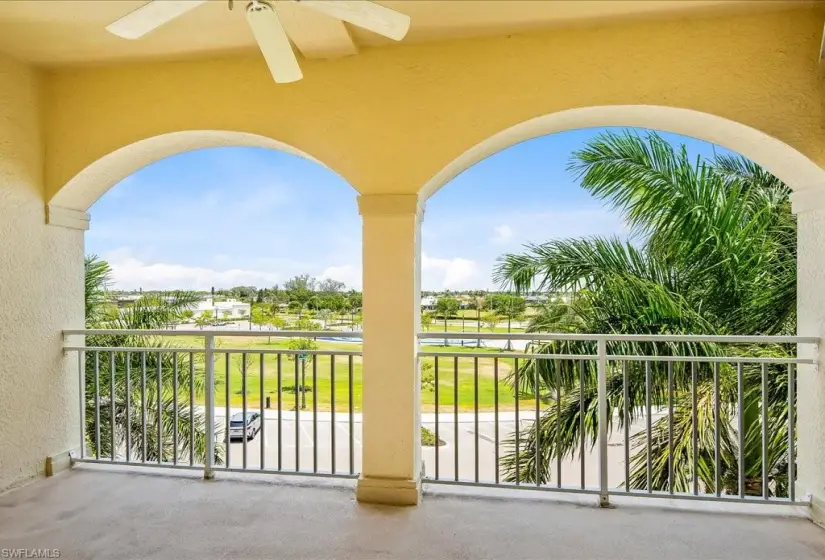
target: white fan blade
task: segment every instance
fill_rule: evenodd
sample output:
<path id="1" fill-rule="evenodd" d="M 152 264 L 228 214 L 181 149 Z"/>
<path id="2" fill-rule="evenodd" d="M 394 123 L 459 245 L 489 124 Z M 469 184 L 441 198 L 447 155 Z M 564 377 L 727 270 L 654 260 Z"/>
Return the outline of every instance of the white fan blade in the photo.
<path id="1" fill-rule="evenodd" d="M 107 26 L 107 31 L 122 38 L 134 40 L 139 38 L 159 27 L 207 2 L 209 0 L 153 0 Z"/>
<path id="2" fill-rule="evenodd" d="M 410 28 L 410 17 L 407 15 L 366 0 L 295 0 L 302 5 L 357 26 L 398 41 L 404 38 Z"/>
<path id="3" fill-rule="evenodd" d="M 275 10 L 266 3 L 254 1 L 247 8 L 247 19 L 256 40 L 269 68 L 274 80 L 279 83 L 286 83 L 298 81 L 302 78 L 302 73 L 286 33 Z"/>

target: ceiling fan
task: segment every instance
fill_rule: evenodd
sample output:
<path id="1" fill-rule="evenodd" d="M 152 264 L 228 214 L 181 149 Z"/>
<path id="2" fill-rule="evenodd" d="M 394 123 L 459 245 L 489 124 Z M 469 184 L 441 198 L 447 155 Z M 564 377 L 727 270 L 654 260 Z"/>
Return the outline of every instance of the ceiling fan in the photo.
<path id="1" fill-rule="evenodd" d="M 246 16 L 256 41 L 263 54 L 274 80 L 279 83 L 293 82 L 302 79 L 302 73 L 287 35 L 273 6 L 273 2 L 286 1 L 296 2 L 311 9 L 398 41 L 406 35 L 410 25 L 410 16 L 366 0 L 250 0 L 246 7 Z M 110 33 L 126 39 L 138 39 L 174 19 L 204 4 L 210 0 L 153 0 L 105 27 Z M 228 0 L 231 10 L 234 0 Z"/>

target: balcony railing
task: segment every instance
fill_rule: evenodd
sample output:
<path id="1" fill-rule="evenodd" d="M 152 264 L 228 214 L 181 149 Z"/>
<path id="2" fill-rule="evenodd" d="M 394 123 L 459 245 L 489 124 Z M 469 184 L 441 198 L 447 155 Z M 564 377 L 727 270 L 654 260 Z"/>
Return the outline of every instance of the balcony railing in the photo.
<path id="1" fill-rule="evenodd" d="M 819 339 L 801 337 L 542 334 L 427 333 L 418 335 L 422 343 L 419 359 L 427 377 L 431 401 L 422 415 L 422 426 L 431 430 L 438 445 L 424 449 L 425 481 L 433 483 L 520 488 L 596 495 L 604 506 L 612 496 L 625 495 L 680 499 L 797 504 L 804 503 L 795 489 L 796 368 L 800 364 L 815 364 L 815 359 L 797 357 L 797 345 L 816 345 Z M 461 340 L 464 347 L 434 348 L 423 343 Z M 519 351 L 488 347 L 497 344 L 508 348 L 514 342 L 524 347 Z"/>
<path id="2" fill-rule="evenodd" d="M 422 424 L 433 436 L 423 450 L 426 483 L 515 488 L 594 495 L 605 506 L 612 496 L 626 495 L 678 499 L 787 504 L 808 503 L 795 490 L 796 381 L 798 364 L 815 364 L 818 339 L 805 337 L 448 333 L 420 333 Z M 361 333 L 331 332 L 199 330 L 64 330 L 66 352 L 75 353 L 78 359 L 81 425 L 79 461 L 203 470 L 206 478 L 221 470 L 345 477 L 358 476 L 361 459 L 360 439 Z M 272 348 L 268 339 L 325 339 L 333 349 Z M 800 357 L 796 349 L 807 345 L 814 349 Z M 230 345 L 240 337 L 246 338 L 244 348 Z"/>
<path id="3" fill-rule="evenodd" d="M 360 340 L 360 333 L 274 331 L 196 330 L 64 330 L 65 352 L 76 353 L 78 359 L 81 424 L 79 462 L 97 462 L 204 470 L 207 479 L 216 471 L 252 471 L 266 473 L 356 477 L 360 466 L 360 452 L 356 452 L 356 401 L 361 402 L 354 381 L 360 374 L 361 350 L 334 350 L 267 347 L 267 339 L 313 339 L 332 336 Z M 218 346 L 216 342 L 239 337 L 260 339 L 262 343 L 243 348 Z M 80 336 L 85 336 L 84 343 L 73 343 Z"/>

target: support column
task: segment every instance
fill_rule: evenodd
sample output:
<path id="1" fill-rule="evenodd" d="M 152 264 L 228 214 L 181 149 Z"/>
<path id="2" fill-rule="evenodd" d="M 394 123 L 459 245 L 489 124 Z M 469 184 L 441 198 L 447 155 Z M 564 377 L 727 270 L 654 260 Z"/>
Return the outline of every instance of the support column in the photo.
<path id="1" fill-rule="evenodd" d="M 419 502 L 421 465 L 420 448 L 420 383 L 417 359 L 417 335 L 420 319 L 420 223 L 422 211 L 416 195 L 370 195 L 358 197 L 359 211 L 363 218 L 363 396 L 362 474 L 357 484 L 357 499 L 362 502 L 398 505 L 415 505 Z"/>
<path id="2" fill-rule="evenodd" d="M 821 342 L 818 349 L 809 345 L 800 345 L 799 356 L 805 358 L 818 357 L 818 365 L 799 365 L 797 379 L 797 438 L 798 446 L 797 471 L 797 495 L 801 497 L 808 494 L 812 501 L 811 517 L 819 524 L 825 524 L 825 374 L 824 362 L 825 348 Z M 797 214 L 798 234 L 797 304 L 797 335 L 822 338 L 825 334 L 825 184 L 817 187 L 795 192 L 793 196 L 793 211 Z"/>

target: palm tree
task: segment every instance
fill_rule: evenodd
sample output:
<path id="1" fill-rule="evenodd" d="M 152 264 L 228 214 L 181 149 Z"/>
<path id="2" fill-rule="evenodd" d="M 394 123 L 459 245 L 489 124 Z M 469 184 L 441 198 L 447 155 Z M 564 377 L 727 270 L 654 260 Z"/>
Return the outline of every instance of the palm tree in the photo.
<path id="1" fill-rule="evenodd" d="M 195 325 L 200 327 L 201 331 L 206 326 L 212 325 L 213 319 L 213 315 L 211 311 L 207 310 L 201 313 L 195 320 Z"/>
<path id="2" fill-rule="evenodd" d="M 87 447 L 90 453 L 123 458 L 127 453 L 133 461 L 170 461 L 188 458 L 191 454 L 196 462 L 203 463 L 206 455 L 207 436 L 203 412 L 190 408 L 190 390 L 201 399 L 205 389 L 202 363 L 190 362 L 189 352 L 178 352 L 157 336 L 107 334 L 87 336 L 86 342 L 89 347 L 120 347 L 165 348 L 165 352 L 85 352 L 86 434 Z M 112 271 L 107 262 L 91 254 L 85 258 L 85 304 L 87 329 L 159 329 L 178 320 L 199 301 L 200 297 L 192 292 L 179 291 L 145 295 L 113 317 L 104 315 L 107 288 Z M 214 463 L 221 464 L 223 456 L 223 448 L 216 446 Z M 174 444 L 175 431 L 178 435 L 177 448 Z M 99 425 L 94 424 L 99 414 Z M 141 374 L 146 370 L 146 380 Z"/>
<path id="3" fill-rule="evenodd" d="M 186 309 L 186 310 L 182 312 L 182 318 L 183 322 L 187 323 L 191 322 L 194 316 L 194 311 L 191 309 Z"/>
<path id="4" fill-rule="evenodd" d="M 499 322 L 501 317 L 493 312 L 486 312 L 481 317 L 481 321 L 490 332 L 495 332 L 495 329 Z"/>
<path id="5" fill-rule="evenodd" d="M 325 330 L 327 329 L 327 323 L 331 316 L 331 311 L 325 308 L 318 311 L 317 314 L 318 318 L 322 320 L 322 329 Z"/>
<path id="6" fill-rule="evenodd" d="M 527 247 L 524 253 L 502 256 L 495 272 L 498 282 L 524 292 L 534 287 L 549 293 L 573 293 L 571 301 L 550 300 L 528 326 L 528 331 L 657 334 L 793 334 L 796 328 L 796 225 L 789 203 L 790 188 L 755 164 L 738 156 L 719 155 L 710 160 L 691 160 L 685 147 L 674 148 L 658 134 L 603 134 L 572 155 L 570 167 L 586 190 L 623 216 L 631 231 L 630 241 L 599 237 L 557 240 Z M 761 367 L 744 366 L 744 406 L 737 406 L 737 371 L 725 363 L 716 371 L 708 364 L 672 363 L 674 454 L 669 457 L 668 417 L 654 422 L 651 442 L 644 431 L 633 437 L 629 488 L 647 488 L 647 445 L 652 445 L 652 490 L 669 490 L 668 469 L 672 461 L 675 492 L 691 491 L 693 456 L 692 387 L 696 387 L 697 476 L 705 492 L 715 491 L 714 406 L 714 376 L 718 376 L 721 431 L 721 491 L 736 491 L 740 442 L 736 414 L 743 416 L 746 489 L 750 494 L 761 487 L 762 460 L 768 461 L 769 486 L 776 496 L 787 492 L 787 372 L 784 367 L 767 366 L 767 402 L 770 439 L 767 458 L 761 454 Z M 596 373 L 593 362 L 527 361 L 519 369 L 517 392 L 537 394 L 549 404 L 540 421 L 538 443 L 534 429 L 521 437 L 518 461 L 513 447 L 500 464 L 509 480 L 548 482 L 555 457 L 579 454 L 580 437 L 592 448 L 598 433 Z M 645 414 L 646 366 L 630 362 L 625 368 L 612 361 L 607 380 L 608 419 L 617 411 L 619 428 Z M 791 357 L 794 349 L 783 345 L 733 348 L 716 343 L 609 343 L 609 354 L 706 356 L 727 355 Z M 665 363 L 650 363 L 652 407 L 668 406 L 668 369 Z M 530 345 L 528 352 L 594 354 L 595 342 L 559 341 Z"/>
<path id="7" fill-rule="evenodd" d="M 421 311 L 421 325 L 424 330 L 428 332 L 433 322 L 433 317 L 432 313 L 425 311 Z"/>

